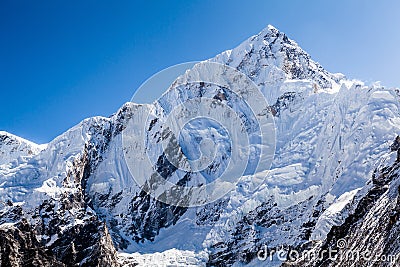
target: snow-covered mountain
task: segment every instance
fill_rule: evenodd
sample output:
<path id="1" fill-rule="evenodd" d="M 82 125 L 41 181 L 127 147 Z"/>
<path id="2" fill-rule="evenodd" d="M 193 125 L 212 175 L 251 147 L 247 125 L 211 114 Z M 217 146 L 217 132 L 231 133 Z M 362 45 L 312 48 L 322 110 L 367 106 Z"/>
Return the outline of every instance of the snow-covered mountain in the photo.
<path id="1" fill-rule="evenodd" d="M 38 145 L 22 138 L 6 132 L 0 130 L 0 165 L 7 164 L 12 164 L 12 161 L 20 158 L 32 156 L 37 154 L 44 149 L 47 145 Z"/>
<path id="2" fill-rule="evenodd" d="M 284 248 L 319 251 L 343 238 L 356 247 L 370 243 L 382 256 L 399 255 L 400 251 L 397 236 L 399 229 L 399 147 L 395 141 L 400 131 L 400 94 L 398 90 L 347 79 L 344 75 L 327 72 L 292 40 L 271 25 L 235 48 L 197 65 L 176 80 L 161 98 L 150 106 L 128 102 L 109 118 L 96 117 L 85 120 L 47 144 L 40 146 L 6 133 L 0 132 L 0 266 L 57 265 L 110 266 L 157 263 L 164 267 L 170 264 L 180 266 L 242 266 L 279 266 L 285 261 L 276 254 L 267 262 L 259 259 L 260 252 L 267 247 L 269 252 Z M 248 167 L 253 171 L 244 172 L 231 191 L 210 203 L 195 206 L 166 203 L 147 192 L 158 183 L 157 174 L 177 185 L 194 186 L 212 181 L 226 166 L 229 147 L 223 131 L 198 123 L 183 131 L 182 137 L 188 144 L 169 154 L 192 156 L 197 140 L 210 139 L 216 144 L 216 160 L 203 173 L 178 169 L 162 148 L 163 142 L 173 142 L 172 135 L 163 127 L 172 108 L 200 96 L 213 100 L 213 112 L 220 120 L 229 115 L 217 113 L 218 105 L 225 105 L 238 114 L 252 140 L 257 140 L 256 133 L 270 122 L 274 123 L 274 158 L 269 161 L 260 156 L 260 165 Z M 238 77 L 228 72 L 229 68 L 243 74 L 261 90 L 266 102 L 257 101 L 261 111 L 253 118 L 244 102 L 252 101 L 252 90 L 245 86 L 233 94 L 222 82 L 212 84 L 197 81 L 224 76 L 206 67 L 214 62 L 229 67 L 224 73 L 230 80 L 237 81 Z M 144 135 L 143 146 L 125 146 L 127 135 L 137 139 Z M 143 154 L 148 152 L 151 164 L 132 166 Z M 330 261 L 326 258 L 324 263 L 333 266 L 350 266 L 349 261 Z M 180 195 L 190 202 L 191 192 L 182 191 Z M 183 158 L 176 157 L 177 165 L 187 166 Z M 283 264 L 304 264 L 305 258 Z M 320 266 L 320 261 L 306 261 L 311 266 Z M 387 266 L 385 262 L 373 262 L 374 266 Z M 258 129 L 253 123 L 256 119 L 262 122 Z M 166 195 L 177 192 L 173 186 Z M 139 185 L 138 180 L 148 181 Z M 400 263 L 398 257 L 393 266 Z"/>

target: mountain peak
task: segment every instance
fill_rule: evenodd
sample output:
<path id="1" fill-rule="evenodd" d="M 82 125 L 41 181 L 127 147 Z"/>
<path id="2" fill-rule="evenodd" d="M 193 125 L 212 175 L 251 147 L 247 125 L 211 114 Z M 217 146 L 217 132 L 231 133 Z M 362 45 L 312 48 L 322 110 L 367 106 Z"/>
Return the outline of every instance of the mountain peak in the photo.
<path id="1" fill-rule="evenodd" d="M 262 30 L 258 35 L 262 35 L 266 36 L 267 35 L 271 37 L 277 37 L 281 35 L 285 35 L 286 37 L 286 34 L 282 32 L 278 29 L 272 25 L 270 24 Z"/>
<path id="2" fill-rule="evenodd" d="M 11 141 L 22 143 L 26 143 L 32 145 L 38 145 L 30 141 L 15 135 L 5 131 L 0 131 L 0 144 L 5 144 L 7 141 L 8 139 L 8 142 L 13 142 Z"/>
<path id="3" fill-rule="evenodd" d="M 268 24 L 266 28 L 270 30 L 271 31 L 280 31 L 272 25 L 270 24 Z"/>
<path id="4" fill-rule="evenodd" d="M 12 134 L 5 131 L 0 131 L 0 165 L 9 163 L 13 160 L 21 156 L 30 156 L 34 155 L 38 153 L 45 148 L 46 145 L 39 145 L 25 139 Z"/>
<path id="5" fill-rule="evenodd" d="M 260 32 L 256 35 L 251 38 L 253 40 L 263 40 L 269 42 L 277 43 L 277 40 L 281 41 L 279 42 L 278 43 L 282 44 L 285 43 L 298 47 L 298 44 L 294 41 L 288 38 L 288 36 L 283 32 L 278 29 L 272 25 L 269 24 Z"/>
<path id="6" fill-rule="evenodd" d="M 227 51 L 211 60 L 228 65 L 239 70 L 244 73 L 258 85 L 269 102 L 274 103 L 282 94 L 281 86 L 286 82 L 301 80 L 311 84 L 315 91 L 333 93 L 337 92 L 344 77 L 333 74 L 327 71 L 296 43 L 284 33 L 280 31 L 272 25 L 269 25 L 261 31 L 248 39 L 235 48 Z"/>

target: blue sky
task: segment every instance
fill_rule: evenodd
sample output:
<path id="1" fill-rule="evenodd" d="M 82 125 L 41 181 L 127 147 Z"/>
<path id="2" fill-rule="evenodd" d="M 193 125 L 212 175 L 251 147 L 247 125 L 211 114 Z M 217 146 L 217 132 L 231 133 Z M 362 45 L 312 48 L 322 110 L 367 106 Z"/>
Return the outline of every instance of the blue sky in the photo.
<path id="1" fill-rule="evenodd" d="M 0 105 L 0 130 L 8 131 L 39 143 L 47 142 L 87 117 L 98 115 L 107 116 L 113 113 L 125 102 L 130 100 L 135 90 L 151 75 L 169 66 L 183 62 L 207 59 L 223 51 L 234 47 L 247 38 L 257 33 L 268 24 L 272 24 L 297 42 L 329 71 L 345 73 L 349 77 L 369 81 L 380 80 L 384 85 L 400 87 L 400 1 L 335 0 L 280 1 L 207 1 L 118 1 L 118 5 L 110 1 L 35 1 L 1 0 L 0 5 L 0 84 L 1 88 Z"/>

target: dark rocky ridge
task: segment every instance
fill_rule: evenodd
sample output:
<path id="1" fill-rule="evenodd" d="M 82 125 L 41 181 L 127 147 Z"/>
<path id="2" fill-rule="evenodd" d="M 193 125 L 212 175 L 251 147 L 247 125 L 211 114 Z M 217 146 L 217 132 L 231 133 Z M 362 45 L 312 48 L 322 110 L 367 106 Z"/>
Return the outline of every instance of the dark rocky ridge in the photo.
<path id="1" fill-rule="evenodd" d="M 67 266 L 56 259 L 53 253 L 44 246 L 40 244 L 36 238 L 35 234 L 31 227 L 26 220 L 21 220 L 20 222 L 10 226 L 2 226 L 0 229 L 0 266 L 9 267 L 38 266 L 54 266 L 56 267 Z"/>

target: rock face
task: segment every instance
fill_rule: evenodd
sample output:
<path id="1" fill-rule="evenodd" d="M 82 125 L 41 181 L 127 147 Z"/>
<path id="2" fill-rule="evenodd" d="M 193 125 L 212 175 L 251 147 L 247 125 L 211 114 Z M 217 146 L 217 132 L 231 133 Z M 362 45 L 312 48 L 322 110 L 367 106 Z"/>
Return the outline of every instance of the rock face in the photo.
<path id="1" fill-rule="evenodd" d="M 397 136 L 395 141 L 394 142 L 391 146 L 390 149 L 391 147 L 391 151 L 397 151 L 397 161 L 400 162 L 400 136 Z"/>
<path id="2" fill-rule="evenodd" d="M 18 266 L 65 266 L 64 264 L 57 260 L 55 256 L 37 241 L 36 237 L 29 224 L 24 219 L 20 222 L 15 224 L 2 224 L 0 231 L 0 247 L 1 251 L 0 258 L 0 265 L 13 267 Z"/>
<path id="3" fill-rule="evenodd" d="M 361 199 L 346 219 L 344 223 L 338 226 L 334 226 L 328 234 L 326 239 L 313 246 L 312 244 L 306 244 L 299 248 L 301 257 L 287 261 L 283 266 L 353 266 L 355 262 L 359 266 L 400 266 L 400 242 L 399 238 L 400 230 L 400 163 L 397 161 L 391 164 L 379 166 L 375 171 L 367 193 Z M 398 146 L 398 136 L 391 148 Z"/>
<path id="4" fill-rule="evenodd" d="M 64 146 L 63 142 L 67 142 L 66 147 L 71 147 L 71 151 L 78 148 L 71 145 L 75 140 L 65 136 L 55 140 L 55 144 L 50 144 L 51 149 L 46 149 L 37 155 L 17 158 L 18 163 L 15 168 L 17 175 L 8 177 L 6 172 L 2 172 L 2 177 L 7 184 L 6 189 L 18 188 L 13 192 L 7 191 L 2 206 L 0 221 L 7 227 L 4 233 L 7 238 L 2 249 L 10 251 L 4 254 L 5 262 L 9 262 L 13 266 L 39 265 L 50 266 L 56 265 L 65 266 L 118 266 L 117 256 L 115 248 L 105 223 L 101 221 L 89 205 L 89 200 L 85 197 L 86 181 L 95 167 L 101 159 L 101 154 L 106 148 L 113 131 L 118 132 L 120 114 L 116 114 L 115 128 L 111 128 L 106 124 L 99 128 L 99 123 L 103 123 L 108 120 L 100 118 L 87 120 L 75 128 L 79 133 L 82 127 L 87 127 L 86 133 L 96 135 L 96 138 L 89 138 L 78 147 L 80 153 L 74 153 L 70 151 L 59 151 L 58 146 Z M 38 165 L 45 160 L 44 169 L 31 167 L 33 165 Z M 47 166 L 49 157 L 55 161 L 53 166 Z M 65 160 L 63 153 L 72 153 L 71 157 Z M 8 247 L 9 242 L 15 244 L 14 251 Z M 22 262 L 15 261 L 18 257 L 12 255 L 21 256 Z M 57 180 L 54 174 L 58 174 L 61 179 Z M 70 133 L 74 136 L 74 128 Z M 14 235 L 14 240 L 9 236 Z"/>
<path id="5" fill-rule="evenodd" d="M 400 107 L 398 91 L 375 85 L 367 86 L 361 82 L 348 80 L 341 74 L 332 74 L 325 70 L 292 40 L 283 33 L 270 26 L 237 47 L 198 65 L 177 80 L 158 101 L 150 105 L 127 103 L 109 118 L 97 117 L 84 120 L 43 147 L 4 132 L 0 133 L 0 204 L 1 266 L 27 266 L 32 265 L 55 266 L 112 266 L 156 263 L 228 266 L 240 264 L 277 266 L 281 265 L 348 266 L 352 262 L 339 258 L 310 261 L 300 258 L 287 261 L 271 252 L 281 249 L 318 252 L 334 246 L 340 239 L 362 250 L 371 245 L 376 257 L 399 255 L 398 232 L 399 188 L 398 169 L 399 159 Z M 276 132 L 276 152 L 270 169 L 255 169 L 257 173 L 244 173 L 231 192 L 213 202 L 196 207 L 185 207 L 163 203 L 145 192 L 159 183 L 157 174 L 176 185 L 195 186 L 213 181 L 228 165 L 231 148 L 224 132 L 203 121 L 196 123 L 203 131 L 190 126 L 183 131 L 178 149 L 166 152 L 161 149 L 164 140 L 175 141 L 163 125 L 172 109 L 192 99 L 206 97 L 215 106 L 226 105 L 240 117 L 244 130 L 251 133 L 255 141 L 258 127 L 254 123 L 256 117 L 273 118 Z M 196 68 L 201 68 L 208 62 L 224 64 L 242 73 L 258 86 L 268 103 L 260 113 L 254 114 L 246 101 L 252 91 L 231 92 L 227 86 L 193 81 L 197 79 Z M 216 159 L 201 172 L 182 170 L 170 162 L 168 154 L 196 156 L 198 146 L 203 139 L 211 140 L 217 149 Z M 152 170 L 144 172 L 145 166 L 136 166 L 139 178 L 148 182 L 139 186 L 133 178 L 125 155 L 141 156 L 144 150 L 148 154 Z M 145 130 L 144 147 L 125 147 L 123 137 L 132 125 Z M 268 263 L 259 260 L 260 251 L 267 248 L 273 258 Z M 179 167 L 186 162 L 177 157 Z M 177 193 L 174 187 L 165 194 Z M 254 180 L 261 181 L 260 186 L 254 186 Z M 355 263 L 364 266 L 365 262 L 359 260 Z M 219 76 L 210 70 L 209 76 Z"/>
<path id="6" fill-rule="evenodd" d="M 64 233 L 53 243 L 49 245 L 43 245 L 37 239 L 35 230 L 24 220 L 14 224 L 3 224 L 0 230 L 0 241 L 1 259 L 0 257 L 1 266 L 89 266 L 119 266 L 115 249 L 110 236 L 105 225 L 98 222 L 85 224 L 80 227 L 75 227 Z"/>

